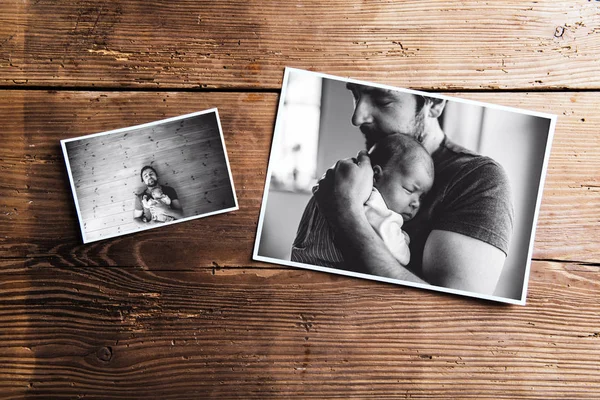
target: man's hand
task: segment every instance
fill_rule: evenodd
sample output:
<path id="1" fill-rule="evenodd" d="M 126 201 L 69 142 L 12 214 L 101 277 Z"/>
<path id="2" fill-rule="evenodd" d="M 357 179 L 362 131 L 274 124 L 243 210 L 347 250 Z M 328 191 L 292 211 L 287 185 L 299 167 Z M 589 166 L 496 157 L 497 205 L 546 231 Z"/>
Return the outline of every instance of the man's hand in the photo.
<path id="1" fill-rule="evenodd" d="M 314 194 L 316 200 L 320 210 L 324 214 L 328 220 L 333 221 L 337 220 L 343 212 L 352 211 L 356 212 L 363 211 L 363 206 L 369 197 L 373 186 L 373 172 L 369 157 L 365 151 L 360 151 L 356 158 L 349 158 L 338 161 L 333 168 L 329 169 L 324 176 L 318 183 L 318 188 Z"/>
<path id="2" fill-rule="evenodd" d="M 397 261 L 369 223 L 366 216 L 364 204 L 368 199 L 371 193 L 373 185 L 373 173 L 371 164 L 366 152 L 361 151 L 355 159 L 346 159 L 338 161 L 332 169 L 328 170 L 324 177 L 319 182 L 319 186 L 314 195 L 320 212 L 324 215 L 337 237 L 336 244 L 341 251 L 347 264 L 355 270 L 362 271 L 379 276 L 415 282 L 423 282 L 420 278 L 413 274 L 401 265 Z"/>

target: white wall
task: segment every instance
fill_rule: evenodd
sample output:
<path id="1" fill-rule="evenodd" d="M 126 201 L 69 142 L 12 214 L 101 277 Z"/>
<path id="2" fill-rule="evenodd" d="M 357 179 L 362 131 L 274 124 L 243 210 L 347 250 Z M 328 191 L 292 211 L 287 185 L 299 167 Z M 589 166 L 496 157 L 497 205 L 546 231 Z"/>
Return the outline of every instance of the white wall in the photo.
<path id="1" fill-rule="evenodd" d="M 504 167 L 509 177 L 511 184 L 515 209 L 515 218 L 514 231 L 508 255 L 496 293 L 499 297 L 520 298 L 528 253 L 529 248 L 532 241 L 532 225 L 537 196 L 539 191 L 539 183 L 547 139 L 549 124 L 548 120 L 521 115 L 498 110 L 486 109 L 483 120 L 480 153 L 492 157 Z"/>

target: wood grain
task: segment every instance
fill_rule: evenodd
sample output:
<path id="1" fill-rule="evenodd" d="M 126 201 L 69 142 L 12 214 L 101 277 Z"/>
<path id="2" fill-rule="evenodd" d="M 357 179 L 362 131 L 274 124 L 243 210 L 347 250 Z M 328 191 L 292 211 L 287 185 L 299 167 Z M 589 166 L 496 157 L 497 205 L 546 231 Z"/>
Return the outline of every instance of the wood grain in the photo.
<path id="1" fill-rule="evenodd" d="M 291 2 L 240 0 L 223 2 L 184 0 L 171 4 L 156 0 L 141 0 L 122 2 L 103 0 L 58 1 L 8 0 L 0 7 L 0 85 L 73 87 L 80 86 L 124 88 L 280 88 L 284 65 L 402 86 L 427 89 L 497 89 L 600 88 L 600 10 L 596 2 L 567 0 L 486 2 L 474 0 L 457 2 L 436 1 L 311 1 Z"/>
<path id="2" fill-rule="evenodd" d="M 4 398 L 84 397 L 89 398 L 284 398 L 294 395 L 304 398 L 374 398 L 423 397 L 489 399 L 593 398 L 600 396 L 600 374 L 596 366 L 600 353 L 598 320 L 600 287 L 596 268 L 572 264 L 534 262 L 528 307 L 508 306 L 356 279 L 294 270 L 231 269 L 187 272 L 151 272 L 133 268 L 15 268 L 5 265 L 0 273 L 4 287 L 0 294 L 0 358 L 0 375 L 10 378 L 3 388 Z"/>
<path id="3" fill-rule="evenodd" d="M 277 1 L 44 0 L 4 0 L 0 6 L 0 384 L 1 399 L 147 399 L 248 398 L 595 399 L 600 398 L 599 232 L 600 222 L 600 113 L 600 8 L 597 1 L 548 0 L 466 1 Z M 526 306 L 512 306 L 387 284 L 251 261 L 281 82 L 285 65 L 398 86 L 448 93 L 462 97 L 559 115 L 538 224 Z M 58 140 L 162 119 L 218 106 L 240 207 L 239 211 L 83 245 Z"/>
<path id="4" fill-rule="evenodd" d="M 167 265 L 173 268 L 192 268 L 196 265 L 224 265 L 249 263 L 261 200 L 275 113 L 276 95 L 234 93 L 213 95 L 181 93 L 151 93 L 37 92 L 8 92 L 0 101 L 0 113 L 13 116 L 2 136 L 6 144 L 0 151 L 0 169 L 5 174 L 2 180 L 2 190 L 10 194 L 0 205 L 7 232 L 0 246 L 4 256 L 38 256 L 43 253 L 58 264 L 145 265 L 148 258 L 153 266 Z M 188 222 L 165 228 L 163 239 L 156 236 L 148 242 L 135 244 L 140 237 L 123 237 L 124 241 L 112 250 L 103 243 L 97 248 L 82 246 L 75 209 L 59 144 L 60 139 L 138 124 L 218 106 L 228 105 L 226 115 L 221 115 L 223 130 L 241 211 Z M 157 242 L 162 247 L 165 254 L 155 254 Z M 26 103 L 15 103 L 22 96 L 27 97 Z M 152 235 L 151 231 L 145 231 L 141 236 Z M 240 109 L 249 109 L 247 114 Z"/>
<path id="5" fill-rule="evenodd" d="M 4 148 L 0 149 L 0 167 L 4 171 L 3 188 L 11 194 L 0 202 L 9 233 L 0 246 L 4 254 L 30 258 L 43 254 L 54 264 L 136 265 L 151 268 L 190 268 L 214 265 L 260 265 L 250 261 L 262 197 L 274 121 L 277 96 L 272 94 L 214 93 L 43 92 L 8 91 L 0 103 L 0 113 L 13 116 L 14 121 L 3 134 Z M 146 122 L 215 106 L 219 108 L 240 210 L 232 213 L 183 223 L 164 231 L 148 232 L 109 240 L 90 247 L 82 246 L 74 208 L 58 143 L 60 139 Z M 600 254 L 595 237 L 600 221 L 599 183 L 600 171 L 600 135 L 596 128 L 600 123 L 596 92 L 569 93 L 455 93 L 456 96 L 557 114 L 559 118 L 550 159 L 534 249 L 534 258 L 596 263 Z M 163 239 L 177 255 L 166 266 L 155 245 Z M 55 236 L 57 228 L 62 237 Z"/>

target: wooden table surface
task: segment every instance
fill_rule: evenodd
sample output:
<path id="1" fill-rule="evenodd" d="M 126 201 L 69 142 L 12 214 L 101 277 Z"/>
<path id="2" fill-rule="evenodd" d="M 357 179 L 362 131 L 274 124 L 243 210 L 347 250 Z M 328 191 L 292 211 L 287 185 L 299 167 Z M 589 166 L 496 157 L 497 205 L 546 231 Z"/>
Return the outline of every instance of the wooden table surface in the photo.
<path id="1" fill-rule="evenodd" d="M 502 399 L 600 398 L 600 106 L 600 2 L 591 0 L 491 1 L 222 1 L 4 0 L 0 6 L 0 267 L 0 398 L 163 398 L 441 398 Z M 255 262 L 251 260 L 284 66 L 289 66 L 393 85 L 438 92 L 559 115 L 535 240 L 527 306 L 513 306 L 364 280 Z M 83 245 L 59 140 L 175 116 L 218 106 L 239 204 L 239 211 Z"/>

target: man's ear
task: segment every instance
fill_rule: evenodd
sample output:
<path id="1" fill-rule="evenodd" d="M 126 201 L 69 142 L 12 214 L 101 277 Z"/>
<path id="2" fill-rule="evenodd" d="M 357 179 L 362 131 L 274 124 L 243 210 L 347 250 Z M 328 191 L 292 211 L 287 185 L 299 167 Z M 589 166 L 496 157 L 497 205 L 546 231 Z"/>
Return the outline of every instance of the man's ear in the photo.
<path id="1" fill-rule="evenodd" d="M 438 118 L 442 113 L 444 109 L 446 104 L 446 100 L 444 99 L 432 98 L 428 98 L 427 100 L 430 104 L 429 110 L 428 113 L 429 117 L 434 118 Z"/>
<path id="2" fill-rule="evenodd" d="M 373 168 L 373 177 L 374 183 L 379 181 L 382 177 L 383 176 L 383 172 L 382 168 L 378 165 L 374 165 Z"/>

